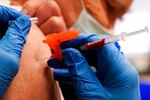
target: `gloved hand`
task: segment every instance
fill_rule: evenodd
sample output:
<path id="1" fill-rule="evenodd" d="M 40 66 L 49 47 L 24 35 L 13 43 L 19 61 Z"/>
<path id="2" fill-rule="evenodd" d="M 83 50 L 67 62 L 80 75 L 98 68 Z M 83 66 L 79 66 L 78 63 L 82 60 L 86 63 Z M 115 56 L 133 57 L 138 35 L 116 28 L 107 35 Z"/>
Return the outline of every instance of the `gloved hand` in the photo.
<path id="1" fill-rule="evenodd" d="M 21 54 L 24 43 L 25 44 L 28 33 L 30 29 L 31 24 L 30 20 L 27 16 L 20 13 L 15 10 L 9 8 L 3 7 L 5 6 L 0 6 L 0 26 L 3 26 L 0 30 L 2 32 L 6 31 L 4 35 L 0 40 L 0 96 L 2 96 L 5 92 L 7 89 L 13 78 L 17 72 L 19 67 L 19 61 Z M 13 21 L 9 24 L 8 24 L 10 20 Z M 1 33 L 0 35 L 2 35 Z"/>
<path id="2" fill-rule="evenodd" d="M 102 48 L 92 49 L 84 51 L 79 51 L 73 48 L 77 48 L 86 43 L 93 41 L 95 41 L 100 38 L 104 37 L 106 36 L 100 35 L 82 35 L 75 39 L 70 41 L 63 44 L 62 47 L 64 50 L 63 54 L 64 62 L 63 60 L 64 64 L 65 67 L 63 67 L 63 64 L 59 64 L 59 63 L 53 60 L 49 60 L 48 62 L 49 66 L 55 68 L 55 75 L 59 76 L 59 80 L 60 78 L 64 79 L 60 76 L 64 76 L 70 75 L 71 79 L 72 79 L 73 85 L 75 88 L 78 100 L 140 100 L 139 87 L 139 81 L 138 74 L 134 67 L 120 51 L 116 47 L 113 43 L 104 45 Z M 90 66 L 95 66 L 97 72 L 95 75 L 92 70 Z M 62 72 L 60 68 L 64 68 Z M 68 71 L 63 71 L 66 69 L 70 70 Z"/>

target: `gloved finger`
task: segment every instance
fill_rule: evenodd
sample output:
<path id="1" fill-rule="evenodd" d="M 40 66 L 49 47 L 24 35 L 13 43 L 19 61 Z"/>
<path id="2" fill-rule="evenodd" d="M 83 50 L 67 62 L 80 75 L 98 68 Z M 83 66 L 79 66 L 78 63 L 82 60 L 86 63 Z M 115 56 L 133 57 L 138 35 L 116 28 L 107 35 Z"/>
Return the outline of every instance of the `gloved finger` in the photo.
<path id="1" fill-rule="evenodd" d="M 48 66 L 56 69 L 63 69 L 64 67 L 63 63 L 56 59 L 52 58 L 50 58 L 47 62 Z"/>
<path id="2" fill-rule="evenodd" d="M 54 74 L 57 79 L 57 76 L 60 77 L 58 76 L 62 77 L 60 76 L 65 77 L 69 77 L 70 76 L 69 73 L 68 69 L 53 69 Z"/>
<path id="3" fill-rule="evenodd" d="M 64 64 L 63 64 L 59 61 L 56 59 L 51 58 L 51 60 L 50 58 L 47 62 L 49 67 L 53 68 L 53 71 L 55 80 L 57 80 L 62 83 L 64 84 L 68 84 L 71 85 L 71 79 L 68 69 L 63 69 L 67 67 L 64 67 Z M 94 67 L 93 69 L 92 69 L 96 76 L 96 71 Z"/>
<path id="4" fill-rule="evenodd" d="M 27 36 L 29 32 L 31 24 L 30 20 L 28 16 L 26 16 L 24 15 L 19 17 L 11 23 L 8 28 L 8 29 L 5 34 L 0 41 L 1 47 L 2 48 L 11 53 L 16 54 L 20 56 L 22 51 L 23 45 L 25 44 Z"/>
<path id="5" fill-rule="evenodd" d="M 90 67 L 85 59 L 80 53 L 80 52 L 75 49 L 69 48 L 67 49 L 65 49 L 63 53 L 64 61 L 65 64 L 69 70 L 69 72 L 73 81 L 73 84 L 75 88 L 78 98 L 78 99 L 83 100 L 86 98 L 91 99 L 98 100 L 99 98 L 103 98 L 102 99 L 108 95 L 106 91 L 95 75 L 92 71 Z"/>
<path id="6" fill-rule="evenodd" d="M 53 69 L 54 77 L 54 79 L 60 82 L 61 83 L 65 84 L 72 85 L 72 82 L 68 69 Z"/>
<path id="7" fill-rule="evenodd" d="M 53 72 L 55 80 L 57 80 L 62 83 L 67 84 L 71 84 L 71 81 L 68 69 L 65 69 L 64 65 L 61 63 L 63 62 L 61 62 L 56 59 L 51 58 L 51 60 L 50 58 L 47 62 L 49 67 L 53 68 Z"/>
<path id="8" fill-rule="evenodd" d="M 75 48 L 81 51 L 81 52 L 84 56 L 90 65 L 95 66 L 96 66 L 97 62 L 96 64 L 97 60 L 97 55 L 96 51 L 100 49 L 99 48 L 95 49 L 94 47 L 94 49 L 82 50 L 80 47 L 85 44 L 91 42 L 99 40 L 99 39 L 109 37 L 108 35 L 103 35 L 89 34 L 81 34 L 80 36 L 73 40 L 68 41 L 63 43 L 62 45 L 62 49 L 72 47 L 70 48 Z M 117 44 L 117 48 L 119 48 L 120 49 L 119 45 L 117 42 L 114 44 Z"/>
<path id="9" fill-rule="evenodd" d="M 10 20 L 14 20 L 20 16 L 22 15 L 22 14 L 15 10 L 11 8 L 6 8 L 8 7 L 2 6 L 0 4 L 0 25 L 1 29 L 0 27 L 0 32 L 3 33 L 7 30 L 8 24 L 8 23 Z"/>
<path id="10" fill-rule="evenodd" d="M 67 48 L 72 48 L 84 45 L 84 44 L 95 41 L 99 39 L 109 37 L 109 35 L 103 34 L 99 35 L 93 34 L 87 34 L 81 33 L 80 36 L 72 40 L 62 43 L 61 47 L 64 49 Z M 121 48 L 118 42 L 116 42 L 114 43 L 116 47 L 120 50 Z"/>
<path id="11" fill-rule="evenodd" d="M 105 34 L 101 35 L 91 34 L 87 34 L 81 33 L 80 36 L 79 36 L 76 38 L 72 40 L 62 43 L 61 47 L 63 48 L 61 49 L 69 48 L 73 48 L 81 46 L 87 43 L 95 41 L 102 38 L 108 37 L 108 35 L 103 35 Z"/>
<path id="12" fill-rule="evenodd" d="M 11 8 L 10 8 L 3 6 L 0 5 L 0 23 L 3 24 L 5 22 L 7 22 L 11 20 L 14 20 L 20 16 L 24 14 L 18 12 L 18 11 Z"/>

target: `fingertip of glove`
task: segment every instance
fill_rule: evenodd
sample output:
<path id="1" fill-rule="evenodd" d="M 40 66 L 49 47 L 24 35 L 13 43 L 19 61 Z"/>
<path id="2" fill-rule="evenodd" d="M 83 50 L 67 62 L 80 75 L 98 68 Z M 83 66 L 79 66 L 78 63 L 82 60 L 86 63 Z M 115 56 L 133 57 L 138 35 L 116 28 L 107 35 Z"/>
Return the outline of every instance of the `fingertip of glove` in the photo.
<path id="1" fill-rule="evenodd" d="M 20 32 L 20 36 L 21 34 L 23 38 L 22 39 L 26 40 L 28 34 L 30 30 L 31 24 L 30 18 L 26 15 L 23 15 L 19 17 L 10 24 L 9 28 L 12 28 L 9 30 L 15 29 L 19 34 Z"/>
<path id="2" fill-rule="evenodd" d="M 6 20 L 8 17 L 9 20 L 13 20 L 20 16 L 24 15 L 23 14 L 12 8 L 7 7 L 2 5 L 0 5 L 0 10 L 1 14 L 0 15 L 4 16 L 5 16 Z M 2 16 L 0 16 L 0 17 L 1 17 Z"/>
<path id="3" fill-rule="evenodd" d="M 26 15 L 24 15 L 20 16 L 20 17 L 16 19 L 17 24 L 23 29 L 28 29 L 31 25 L 30 17 Z"/>
<path id="4" fill-rule="evenodd" d="M 67 48 L 69 49 L 65 49 L 63 52 L 64 62 L 66 66 L 74 66 L 75 64 L 80 62 L 84 60 L 85 59 L 78 50 L 71 48 Z"/>
<path id="5" fill-rule="evenodd" d="M 47 63 L 49 67 L 56 68 L 56 67 L 61 65 L 59 65 L 59 61 L 56 59 L 51 58 L 51 59 L 48 60 Z"/>

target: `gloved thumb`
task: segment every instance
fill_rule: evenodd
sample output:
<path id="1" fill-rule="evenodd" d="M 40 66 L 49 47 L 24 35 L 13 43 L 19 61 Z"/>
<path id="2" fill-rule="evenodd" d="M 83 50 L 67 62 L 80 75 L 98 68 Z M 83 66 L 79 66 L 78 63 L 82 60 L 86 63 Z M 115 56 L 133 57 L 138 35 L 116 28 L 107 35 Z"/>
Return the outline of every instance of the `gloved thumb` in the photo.
<path id="1" fill-rule="evenodd" d="M 69 72 L 71 76 L 73 83 L 74 86 L 78 97 L 78 99 L 82 100 L 82 99 L 86 100 L 91 99 L 89 100 L 93 99 L 96 100 L 104 96 L 106 96 L 105 94 L 105 90 L 99 81 L 94 73 L 91 69 L 91 68 L 88 64 L 84 57 L 82 55 L 78 50 L 72 48 L 68 48 L 63 51 L 63 56 L 65 65 L 69 70 Z"/>
<path id="2" fill-rule="evenodd" d="M 18 55 L 21 55 L 21 52 L 24 44 L 25 44 L 27 36 L 29 32 L 31 25 L 31 23 L 29 17 L 25 15 L 22 15 L 12 22 L 10 24 L 8 28 L 8 29 L 3 37 L 0 41 L 1 45 L 5 45 L 1 47 L 5 47 L 3 48 L 8 50 L 6 51 L 9 51 Z"/>

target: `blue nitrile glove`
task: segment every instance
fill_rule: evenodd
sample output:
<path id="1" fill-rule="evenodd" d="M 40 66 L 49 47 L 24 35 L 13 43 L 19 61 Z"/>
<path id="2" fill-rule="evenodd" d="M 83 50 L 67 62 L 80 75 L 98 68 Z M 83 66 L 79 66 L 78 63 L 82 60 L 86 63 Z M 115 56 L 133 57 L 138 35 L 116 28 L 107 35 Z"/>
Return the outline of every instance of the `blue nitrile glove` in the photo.
<path id="1" fill-rule="evenodd" d="M 111 44 L 107 44 L 100 48 L 88 50 L 86 51 L 80 51 L 80 52 L 74 49 L 64 49 L 63 55 L 64 61 L 64 66 L 66 67 L 60 66 L 55 67 L 55 64 L 50 61 L 48 61 L 49 66 L 51 66 L 58 69 L 60 67 L 69 69 L 69 74 L 72 80 L 73 80 L 73 84 L 75 87 L 77 96 L 79 100 L 140 100 L 139 87 L 139 81 L 138 74 L 134 67 L 122 53 L 116 47 L 112 42 Z M 106 36 L 100 35 L 82 35 L 75 39 L 70 41 L 63 44 L 63 48 L 77 48 L 86 43 L 93 41 L 95 41 L 100 38 L 104 37 Z M 90 66 L 95 66 L 97 71 L 97 79 L 94 73 L 91 71 Z M 67 73 L 63 71 L 62 74 L 60 70 L 60 72 L 57 72 L 60 76 L 67 75 Z M 81 52 L 84 56 L 84 57 L 79 53 Z"/>
<path id="2" fill-rule="evenodd" d="M 0 40 L 0 96 L 2 96 L 4 94 L 7 89 L 13 78 L 17 72 L 19 67 L 19 61 L 21 54 L 24 43 L 25 44 L 27 36 L 29 32 L 31 24 L 30 20 L 27 16 L 20 13 L 15 10 L 1 6 L 0 7 L 0 26 L 5 25 L 3 26 L 8 27 L 4 35 Z M 9 21 L 12 20 L 14 21 L 8 25 L 8 21 Z"/>

